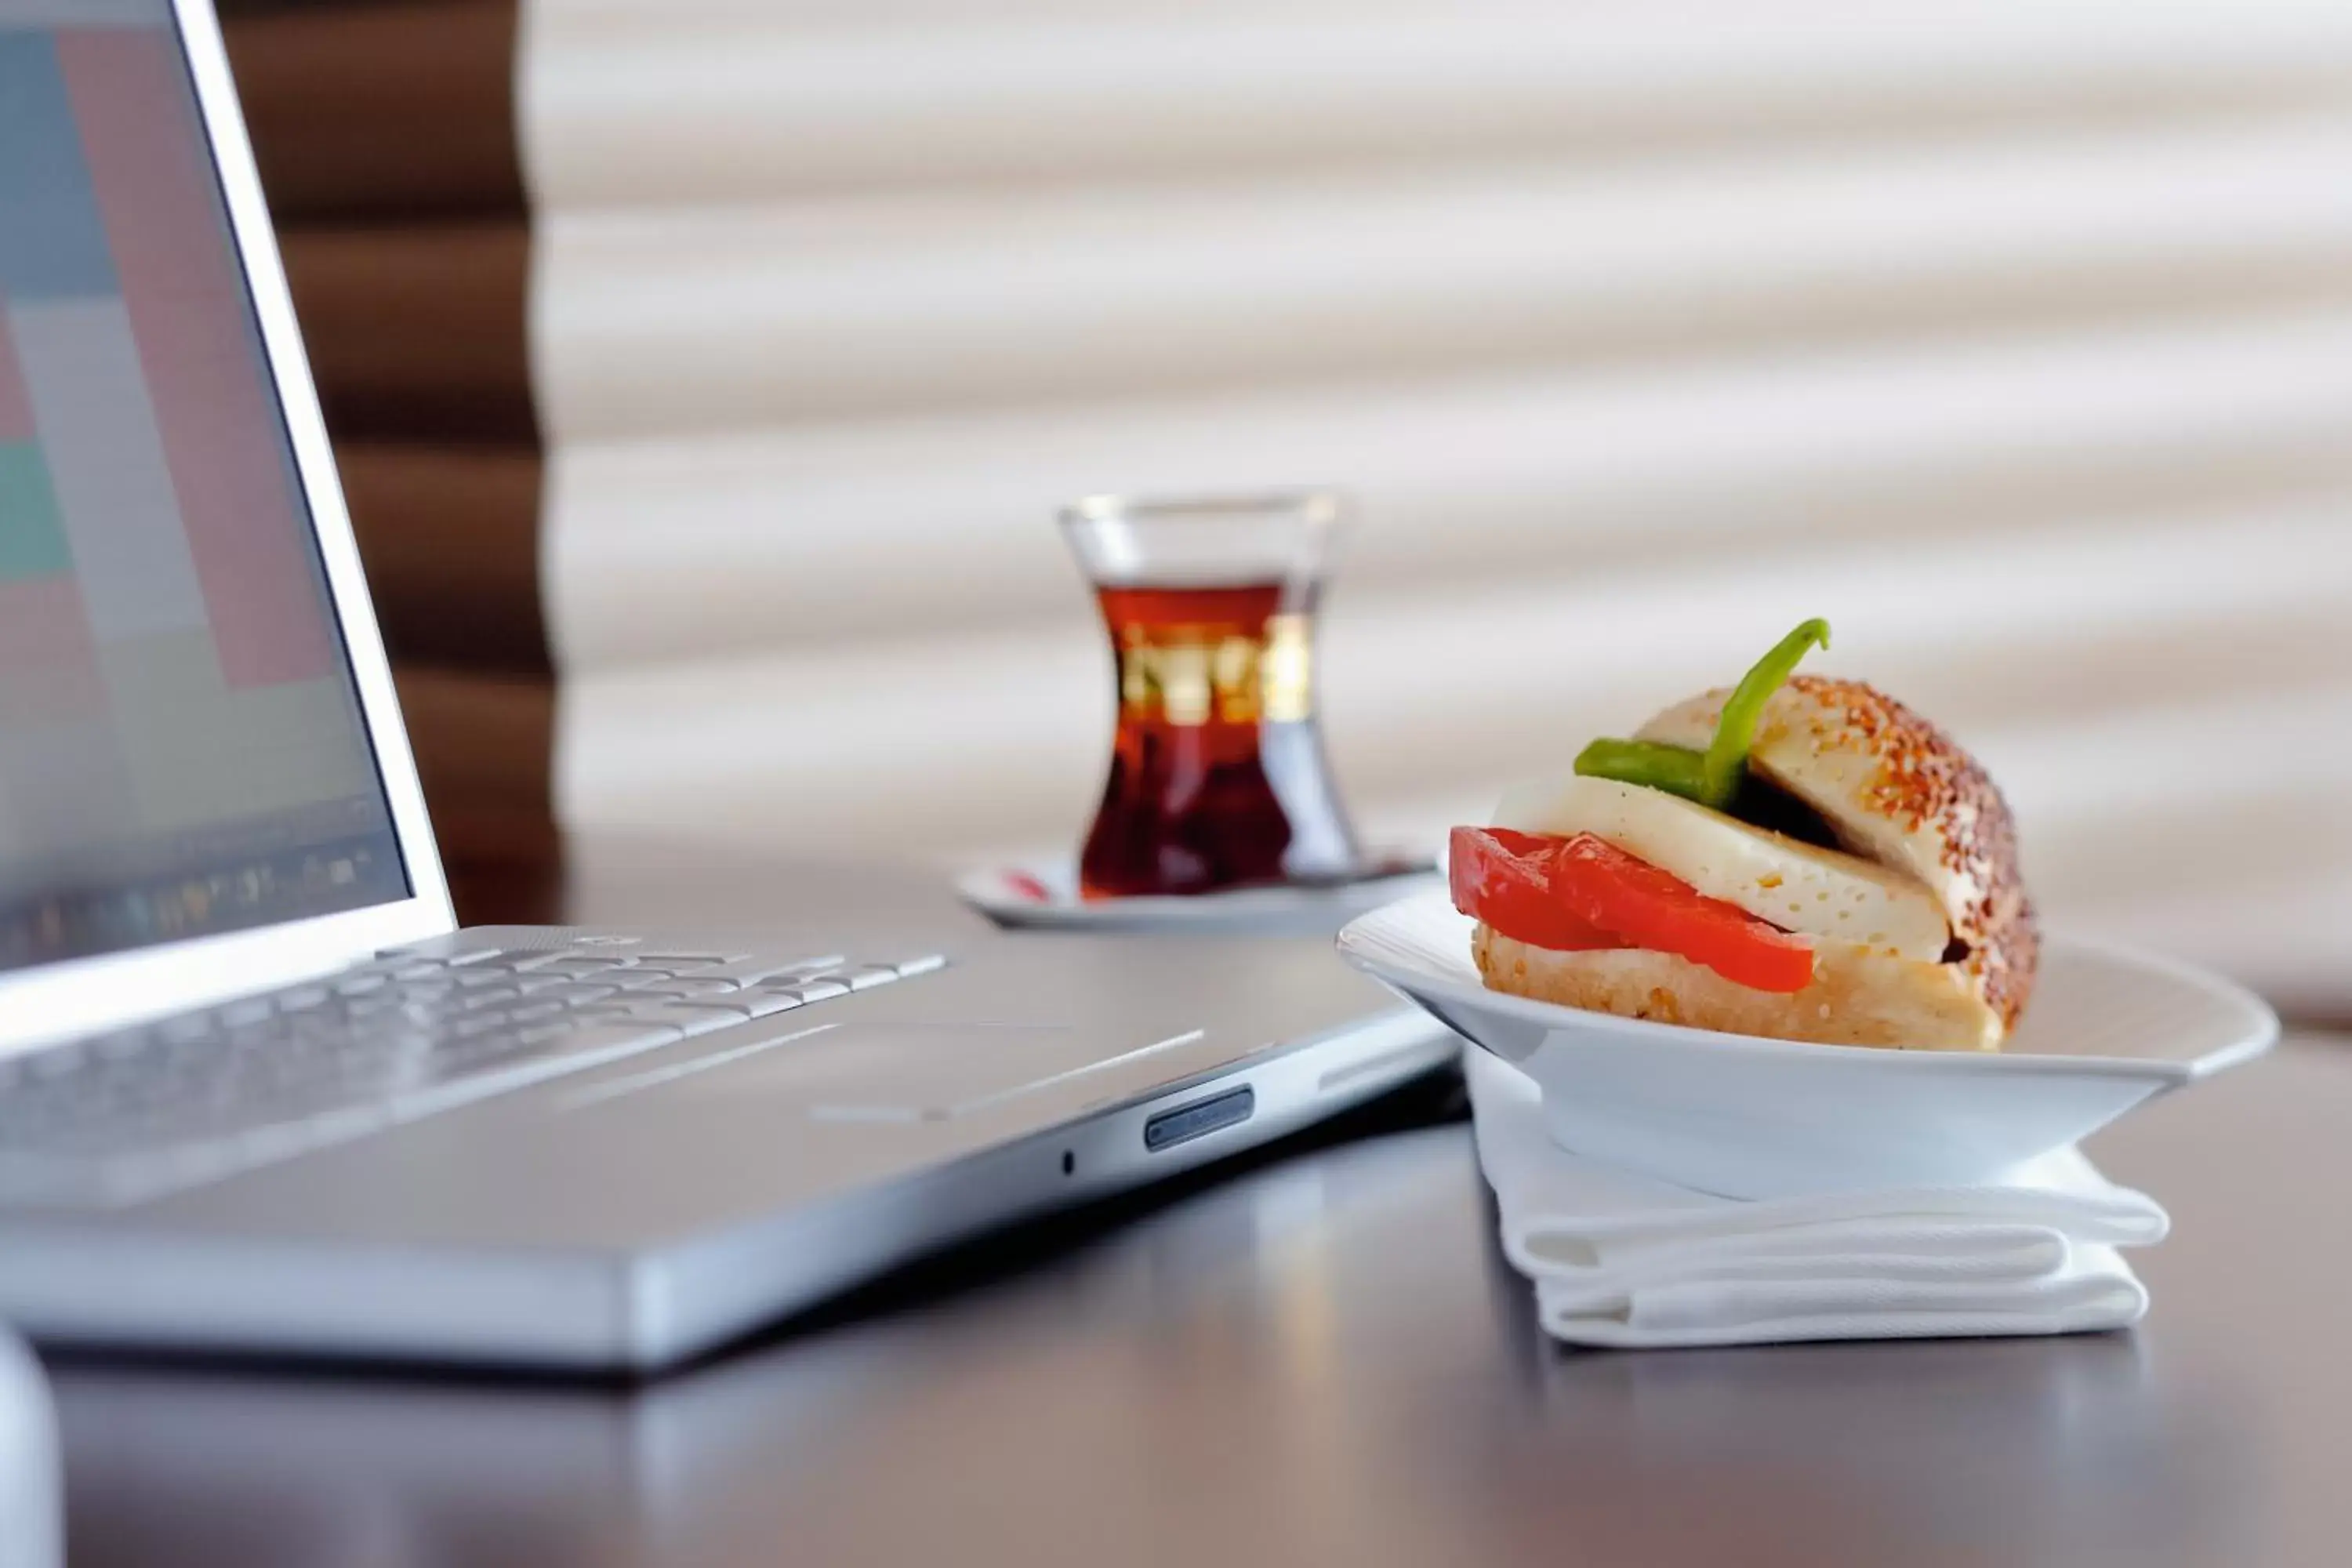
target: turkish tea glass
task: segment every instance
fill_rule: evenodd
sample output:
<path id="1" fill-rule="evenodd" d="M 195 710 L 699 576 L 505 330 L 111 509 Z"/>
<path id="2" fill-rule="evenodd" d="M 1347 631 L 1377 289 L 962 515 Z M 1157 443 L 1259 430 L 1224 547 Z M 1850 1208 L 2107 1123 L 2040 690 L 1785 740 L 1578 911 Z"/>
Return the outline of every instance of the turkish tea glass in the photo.
<path id="1" fill-rule="evenodd" d="M 1314 661 L 1316 613 L 1348 515 L 1342 496 L 1313 490 L 1243 497 L 1159 500 L 1089 497 L 1064 510 L 1060 526 L 1096 594 L 1115 660 L 1118 718 L 1108 776 L 1080 858 L 1079 886 L 1086 898 L 1194 894 L 1257 884 L 1341 881 L 1358 871 L 1360 852 L 1331 777 L 1317 721 Z"/>

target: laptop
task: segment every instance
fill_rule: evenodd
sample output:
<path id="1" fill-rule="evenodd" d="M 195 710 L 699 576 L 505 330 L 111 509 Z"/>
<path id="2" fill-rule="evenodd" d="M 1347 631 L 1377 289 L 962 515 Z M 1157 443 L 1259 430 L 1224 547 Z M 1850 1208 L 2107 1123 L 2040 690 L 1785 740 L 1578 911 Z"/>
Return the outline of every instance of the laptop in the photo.
<path id="1" fill-rule="evenodd" d="M 1448 1060 L 1452 1037 L 1339 964 L 1324 941 L 1012 936 L 887 893 L 780 908 L 756 931 L 457 928 L 213 18 L 205 0 L 0 0 L 0 1318 L 50 1341 L 595 1369 L 654 1369 L 693 1355 L 928 1250 L 1030 1213 L 1158 1179 L 1298 1128 Z"/>

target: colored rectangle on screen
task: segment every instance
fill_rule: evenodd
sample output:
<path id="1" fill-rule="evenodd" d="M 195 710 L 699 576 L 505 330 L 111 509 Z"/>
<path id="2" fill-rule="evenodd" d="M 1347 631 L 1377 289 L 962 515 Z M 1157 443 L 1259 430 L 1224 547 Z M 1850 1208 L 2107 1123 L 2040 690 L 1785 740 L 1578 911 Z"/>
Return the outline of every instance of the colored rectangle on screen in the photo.
<path id="1" fill-rule="evenodd" d="M 161 32 L 90 30 L 60 35 L 58 51 L 162 436 L 179 509 L 224 672 L 232 688 L 320 679 L 336 670 L 337 660 L 306 519 L 299 509 L 276 396 L 259 346 L 194 106 L 171 38 Z"/>
<path id="2" fill-rule="evenodd" d="M 0 580 L 0 751 L 23 751 L 29 742 L 20 727 L 97 715 L 106 710 L 107 696 L 96 647 L 79 588 L 70 576 Z"/>
<path id="3" fill-rule="evenodd" d="M 0 582 L 65 575 L 73 566 L 41 449 L 28 443 L 0 445 Z"/>
<path id="4" fill-rule="evenodd" d="M 224 682 L 202 633 L 110 640 L 99 650 L 142 827 L 150 831 L 177 831 L 364 795 L 373 785 L 373 770 L 339 679 L 233 689 Z"/>
<path id="5" fill-rule="evenodd" d="M 21 300 L 107 295 L 116 291 L 116 279 L 56 45 L 46 31 L 0 30 L 0 209 L 11 216 L 0 228 L 0 289 Z"/>
<path id="6" fill-rule="evenodd" d="M 5 293 L 0 295 L 0 445 L 32 442 L 34 436 L 30 401 L 8 323 Z"/>
<path id="7" fill-rule="evenodd" d="M 129 786 L 110 722 L 101 714 L 31 727 L 21 743 L 0 749 L 0 876 L 70 861 L 79 853 L 112 843 L 135 828 Z"/>
<path id="8" fill-rule="evenodd" d="M 15 302 L 13 321 L 33 405 L 36 426 L 79 583 L 99 639 L 204 627 L 206 611 L 178 511 L 127 315 L 118 300 Z"/>

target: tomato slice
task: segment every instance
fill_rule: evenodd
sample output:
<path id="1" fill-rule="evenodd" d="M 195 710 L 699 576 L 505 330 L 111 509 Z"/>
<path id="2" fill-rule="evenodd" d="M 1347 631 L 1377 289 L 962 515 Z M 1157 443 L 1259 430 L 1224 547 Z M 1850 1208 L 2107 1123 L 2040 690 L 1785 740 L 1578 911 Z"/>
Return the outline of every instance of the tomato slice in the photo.
<path id="1" fill-rule="evenodd" d="M 1454 906 L 1517 941 L 1562 951 L 1633 947 L 1675 953 L 1746 986 L 1783 994 L 1802 990 L 1812 978 L 1813 952 L 1810 940 L 1780 930 L 1725 901 L 1705 897 L 1678 879 L 1589 833 L 1559 837 L 1480 827 L 1454 828 L 1450 847 Z"/>
<path id="2" fill-rule="evenodd" d="M 1552 895 L 1547 859 L 1564 839 L 1492 827 L 1456 827 L 1452 831 L 1449 854 L 1449 876 L 1454 906 L 1515 940 L 1559 952 L 1621 948 L 1631 944 L 1583 917 Z"/>

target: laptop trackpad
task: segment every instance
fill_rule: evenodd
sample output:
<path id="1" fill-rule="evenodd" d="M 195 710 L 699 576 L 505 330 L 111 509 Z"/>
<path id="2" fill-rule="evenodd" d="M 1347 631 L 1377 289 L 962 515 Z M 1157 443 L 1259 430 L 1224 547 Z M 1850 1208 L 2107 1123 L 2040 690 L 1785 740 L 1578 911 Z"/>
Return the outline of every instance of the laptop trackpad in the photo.
<path id="1" fill-rule="evenodd" d="M 1163 1056 L 1198 1054 L 1211 1049 L 1207 1033 L 1197 1028 L 1164 1036 L 1107 1037 L 1101 1026 L 1020 1023 L 947 1024 L 845 1021 L 784 1031 L 769 1041 L 736 1047 L 669 1069 L 660 1079 L 680 1092 L 740 1102 L 746 1096 L 782 1096 L 812 1118 L 836 1122 L 898 1123 L 942 1121 L 990 1109 L 1024 1095 Z"/>

